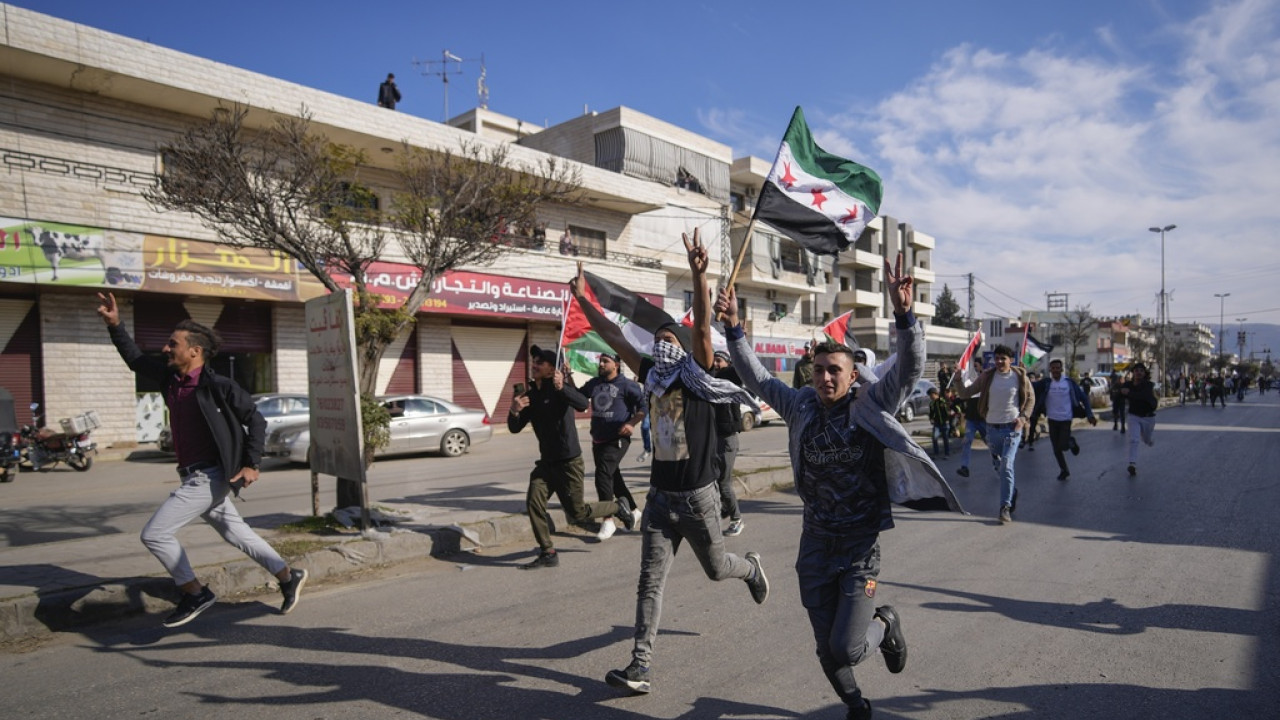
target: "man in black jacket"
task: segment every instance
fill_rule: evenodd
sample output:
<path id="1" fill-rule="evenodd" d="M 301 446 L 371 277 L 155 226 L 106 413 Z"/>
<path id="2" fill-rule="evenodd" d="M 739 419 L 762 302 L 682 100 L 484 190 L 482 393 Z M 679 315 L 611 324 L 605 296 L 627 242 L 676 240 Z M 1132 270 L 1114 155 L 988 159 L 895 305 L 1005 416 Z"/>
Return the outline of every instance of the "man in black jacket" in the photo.
<path id="1" fill-rule="evenodd" d="M 526 503 L 534 536 L 541 551 L 533 561 L 520 567 L 528 570 L 558 566 L 559 561 L 551 536 L 548 501 L 552 492 L 558 497 L 570 524 L 586 523 L 589 519 L 616 516 L 629 531 L 635 527 L 634 514 L 625 497 L 619 497 L 614 501 L 586 503 L 583 496 L 584 469 L 574 412 L 586 410 L 589 400 L 565 380 L 557 365 L 557 353 L 534 345 L 531 349 L 531 384 L 526 392 L 515 395 L 507 422 L 509 431 L 515 435 L 531 422 L 538 440 L 540 455 L 531 474 Z"/>
<path id="2" fill-rule="evenodd" d="M 395 109 L 396 105 L 401 99 L 401 94 L 396 85 L 394 74 L 389 73 L 386 80 L 380 84 L 377 104 L 381 107 L 389 109 Z"/>
<path id="3" fill-rule="evenodd" d="M 145 356 L 121 324 L 114 294 L 99 294 L 98 313 L 106 323 L 112 342 L 130 369 L 161 384 L 169 412 L 181 484 L 151 517 L 141 534 L 142 543 L 162 562 L 184 594 L 176 610 L 164 622 L 165 627 L 183 626 L 215 603 L 216 595 L 196 577 L 185 552 L 175 533 L 197 517 L 203 517 L 226 541 L 240 549 L 278 579 L 284 599 L 280 612 L 289 613 L 297 604 L 308 575 L 307 570 L 293 570 L 268 543 L 255 533 L 241 517 L 229 496 L 257 480 L 267 424 L 249 395 L 231 379 L 218 376 L 205 363 L 217 353 L 218 337 L 212 330 L 189 320 L 180 322 L 163 349 L 167 363 Z"/>

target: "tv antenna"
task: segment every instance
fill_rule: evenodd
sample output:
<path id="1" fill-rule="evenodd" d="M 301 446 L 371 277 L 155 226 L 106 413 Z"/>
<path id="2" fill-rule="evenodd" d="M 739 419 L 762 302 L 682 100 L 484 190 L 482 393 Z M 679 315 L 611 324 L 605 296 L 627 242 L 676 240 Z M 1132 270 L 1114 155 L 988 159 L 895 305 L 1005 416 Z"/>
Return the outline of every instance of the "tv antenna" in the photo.
<path id="1" fill-rule="evenodd" d="M 467 62 L 476 62 L 476 59 L 465 59 L 452 53 L 447 49 L 443 49 L 440 60 L 414 60 L 413 63 L 423 76 L 435 76 L 441 79 L 443 86 L 443 115 L 442 122 L 448 122 L 449 116 L 448 96 L 449 92 L 450 75 L 462 75 L 464 71 L 462 63 Z M 488 89 L 486 83 L 486 72 L 483 53 L 478 61 L 480 65 L 480 75 L 477 85 L 478 98 L 480 107 L 487 108 L 488 98 Z"/>

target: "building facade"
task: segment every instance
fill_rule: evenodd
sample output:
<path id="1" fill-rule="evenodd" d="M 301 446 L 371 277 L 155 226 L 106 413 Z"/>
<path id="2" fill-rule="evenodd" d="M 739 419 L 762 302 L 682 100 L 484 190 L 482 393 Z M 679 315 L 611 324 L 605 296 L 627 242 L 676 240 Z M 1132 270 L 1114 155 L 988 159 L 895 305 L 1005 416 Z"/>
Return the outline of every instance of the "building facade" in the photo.
<path id="1" fill-rule="evenodd" d="M 697 228 L 711 251 L 710 281 L 723 283 L 744 243 L 746 255 L 737 283 L 755 348 L 782 374 L 825 320 L 855 309 L 859 341 L 882 352 L 888 349 L 892 318 L 883 296 L 882 258 L 904 250 L 921 288 L 916 313 L 929 320 L 933 239 L 892 218 L 877 219 L 872 232 L 839 258 L 815 258 L 763 225 L 746 239 L 745 223 L 769 167 L 757 158 L 734 160 L 728 147 L 627 108 L 587 114 L 547 128 L 479 108 L 439 124 L 7 5 L 0 54 L 0 158 L 7 180 L 0 188 L 0 384 L 13 393 L 19 408 L 36 401 L 50 420 L 96 409 L 103 422 L 98 442 L 122 446 L 153 440 L 163 425 L 163 403 L 120 362 L 95 311 L 97 292 L 110 291 L 120 300 L 122 320 L 144 351 L 158 353 L 176 323 L 188 317 L 218 330 L 226 342 L 215 366 L 254 392 L 307 390 L 303 303 L 324 290 L 308 271 L 276 251 L 226 247 L 193 216 L 157 210 L 143 196 L 164 170 L 157 148 L 222 107 L 247 106 L 246 127 L 262 128 L 305 107 L 316 132 L 365 152 L 361 178 L 385 202 L 396 190 L 393 170 L 406 146 L 434 151 L 456 150 L 464 143 L 507 144 L 514 162 L 535 164 L 555 155 L 580 171 L 584 202 L 541 208 L 536 228 L 511 229 L 508 252 L 491 266 L 463 268 L 438 279 L 413 331 L 388 350 L 379 369 L 378 392 L 424 392 L 500 415 L 510 402 L 511 386 L 526 377 L 529 345 L 556 345 L 567 284 L 579 262 L 680 315 L 691 305 L 693 291 L 680 234 Z M 414 270 L 395 243 L 366 277 L 379 292 L 394 297 L 414 284 Z M 957 354 L 967 338 L 950 330 Z M 930 342 L 951 342 L 941 327 Z"/>

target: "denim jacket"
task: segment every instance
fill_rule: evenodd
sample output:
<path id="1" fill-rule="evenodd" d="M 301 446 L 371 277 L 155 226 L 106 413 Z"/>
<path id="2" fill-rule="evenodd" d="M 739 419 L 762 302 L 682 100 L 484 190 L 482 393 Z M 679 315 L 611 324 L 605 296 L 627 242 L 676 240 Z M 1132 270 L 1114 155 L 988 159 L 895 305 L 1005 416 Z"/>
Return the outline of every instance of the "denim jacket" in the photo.
<path id="1" fill-rule="evenodd" d="M 884 460 L 885 483 L 890 501 L 916 509 L 964 511 L 953 492 L 927 454 L 910 436 L 893 415 L 922 375 L 925 356 L 923 330 L 912 314 L 898 315 L 898 361 L 878 382 L 859 388 L 858 396 L 849 402 L 836 405 L 849 414 L 850 423 L 865 429 L 885 447 Z M 790 455 L 797 484 L 803 464 L 801 456 L 804 430 L 823 410 L 818 394 L 811 386 L 795 389 L 773 376 L 757 359 L 741 327 L 725 328 L 734 365 L 747 387 L 775 407 L 788 426 Z"/>

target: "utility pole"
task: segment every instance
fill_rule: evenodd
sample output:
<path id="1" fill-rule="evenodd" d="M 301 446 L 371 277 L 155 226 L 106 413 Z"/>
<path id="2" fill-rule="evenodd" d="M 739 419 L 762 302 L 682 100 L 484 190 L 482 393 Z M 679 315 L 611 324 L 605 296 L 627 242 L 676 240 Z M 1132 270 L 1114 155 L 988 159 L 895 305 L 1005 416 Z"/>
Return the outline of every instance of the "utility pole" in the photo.
<path id="1" fill-rule="evenodd" d="M 975 295 L 974 274 L 971 272 L 966 275 L 968 286 L 967 290 L 968 304 L 968 317 L 966 325 L 969 332 L 976 331 L 978 322 L 975 316 Z"/>

